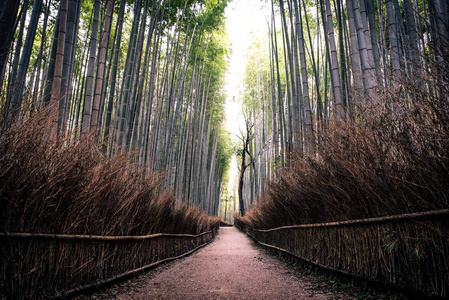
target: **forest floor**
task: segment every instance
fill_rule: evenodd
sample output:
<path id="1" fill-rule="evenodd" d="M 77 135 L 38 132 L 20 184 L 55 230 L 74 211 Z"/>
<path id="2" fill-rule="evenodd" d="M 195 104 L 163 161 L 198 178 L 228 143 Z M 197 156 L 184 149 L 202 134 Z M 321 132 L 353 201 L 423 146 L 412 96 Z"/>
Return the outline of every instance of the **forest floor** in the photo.
<path id="1" fill-rule="evenodd" d="M 277 259 L 254 245 L 248 237 L 233 227 L 221 227 L 214 242 L 190 256 L 181 260 L 155 269 L 140 276 L 89 297 L 89 299 L 355 299 L 359 298 L 344 292 L 338 291 L 335 287 L 316 278 L 300 274 L 294 268 L 283 261 Z"/>

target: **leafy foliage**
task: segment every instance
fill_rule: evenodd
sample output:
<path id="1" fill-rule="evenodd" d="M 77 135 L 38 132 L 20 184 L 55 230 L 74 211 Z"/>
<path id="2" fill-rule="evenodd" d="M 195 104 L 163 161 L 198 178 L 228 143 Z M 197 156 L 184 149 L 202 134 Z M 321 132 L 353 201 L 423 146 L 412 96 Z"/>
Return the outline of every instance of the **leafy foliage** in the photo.
<path id="1" fill-rule="evenodd" d="M 289 166 L 279 171 L 276 180 L 271 182 L 268 191 L 257 205 L 240 220 L 256 228 L 269 228 L 292 224 L 315 223 L 382 216 L 439 209 L 448 207 L 449 181 L 448 173 L 449 163 L 447 153 L 449 138 L 447 88 L 447 59 L 445 64 L 435 66 L 441 76 L 432 75 L 422 69 L 420 80 L 437 89 L 436 93 L 431 93 L 422 86 L 418 86 L 412 81 L 402 80 L 400 94 L 389 88 L 379 90 L 376 96 L 383 100 L 376 104 L 359 105 L 359 113 L 364 117 L 355 122 L 334 122 L 331 126 L 332 130 L 320 132 L 313 147 L 315 151 L 313 156 L 298 152 L 293 155 Z M 404 95 L 408 95 L 410 102 L 405 102 Z M 388 244 L 394 249 L 395 243 Z M 390 103 L 387 107 L 382 103 Z"/>

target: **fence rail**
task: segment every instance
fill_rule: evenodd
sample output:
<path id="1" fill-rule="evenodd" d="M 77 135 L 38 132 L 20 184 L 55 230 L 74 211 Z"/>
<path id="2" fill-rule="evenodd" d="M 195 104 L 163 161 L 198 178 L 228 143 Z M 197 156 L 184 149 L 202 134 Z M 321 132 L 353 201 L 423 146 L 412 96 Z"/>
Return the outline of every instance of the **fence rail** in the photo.
<path id="1" fill-rule="evenodd" d="M 288 226 L 264 230 L 251 228 L 243 224 L 235 224 L 241 229 L 262 245 L 272 249 L 287 253 L 316 266 L 345 274 L 361 279 L 403 288 L 408 291 L 419 292 L 423 296 L 449 298 L 449 209 L 385 217 L 337 222 Z"/>
<path id="2" fill-rule="evenodd" d="M 208 234 L 212 231 L 208 231 L 197 235 L 185 234 L 174 234 L 160 233 L 148 235 L 138 236 L 112 236 L 90 235 L 82 235 L 60 234 L 53 234 L 31 233 L 16 233 L 0 232 L 0 240 L 4 238 L 15 239 L 19 239 L 23 240 L 28 239 L 56 240 L 89 241 L 128 241 L 145 240 L 163 237 L 180 237 L 195 238 L 204 235 Z"/>
<path id="3" fill-rule="evenodd" d="M 75 294 L 103 283 L 109 283 L 116 280 L 155 266 L 161 263 L 176 259 L 191 253 L 212 241 L 216 234 L 216 227 L 212 230 L 195 235 L 189 234 L 169 234 L 161 233 L 142 236 L 111 236 L 23 233 L 0 233 L 0 256 L 2 263 L 0 267 L 0 295 L 13 299 L 57 298 Z"/>

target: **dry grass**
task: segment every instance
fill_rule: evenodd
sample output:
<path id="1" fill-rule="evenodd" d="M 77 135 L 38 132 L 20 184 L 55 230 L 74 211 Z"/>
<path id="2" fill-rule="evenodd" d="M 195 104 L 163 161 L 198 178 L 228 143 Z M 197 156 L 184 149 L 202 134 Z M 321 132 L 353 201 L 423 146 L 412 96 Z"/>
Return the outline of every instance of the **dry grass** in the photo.
<path id="1" fill-rule="evenodd" d="M 103 156 L 98 145 L 90 137 L 74 142 L 68 138 L 57 143 L 48 140 L 49 114 L 45 110 L 28 119 L 8 125 L 1 124 L 0 144 L 0 228 L 2 232 L 50 233 L 100 235 L 145 235 L 153 233 L 181 233 L 196 234 L 219 227 L 220 219 L 208 216 L 202 211 L 178 203 L 174 193 L 165 188 L 163 175 L 155 173 L 146 173 L 134 167 L 132 157 L 128 155 L 117 156 L 110 159 Z M 105 279 L 155 261 L 187 252 L 213 236 L 209 235 L 200 239 L 172 238 L 159 238 L 154 240 L 120 243 L 70 242 L 32 240 L 26 241 L 4 239 L 1 244 L 0 253 L 2 260 L 0 267 L 0 295 L 14 299 L 43 297 L 101 279 Z"/>
<path id="2" fill-rule="evenodd" d="M 402 79 L 397 88 L 385 88 L 373 91 L 370 98 L 356 97 L 363 100 L 357 108 L 357 121 L 333 123 L 327 131 L 319 132 L 314 146 L 315 154 L 309 156 L 299 153 L 293 154 L 288 167 L 279 171 L 276 181 L 270 183 L 268 191 L 259 202 L 242 217 L 235 214 L 236 225 L 252 234 L 259 241 L 283 249 L 311 263 L 352 274 L 366 282 L 368 278 L 397 286 L 406 287 L 446 299 L 449 290 L 447 254 L 449 250 L 448 221 L 446 215 L 422 220 L 396 221 L 361 225 L 279 229 L 263 233 L 253 228 L 266 229 L 289 225 L 360 219 L 449 208 L 449 55 L 442 61 L 432 64 L 432 72 L 416 71 L 413 79 Z"/>
<path id="3" fill-rule="evenodd" d="M 3 207 L 0 226 L 2 231 L 17 232 L 59 233 L 109 235 L 140 235 L 159 232 L 198 233 L 217 225 L 218 220 L 209 218 L 197 209 L 176 204 L 176 199 L 173 193 L 164 188 L 164 178 L 159 174 L 153 173 L 147 174 L 132 167 L 132 160 L 130 156 L 124 155 L 108 159 L 104 157 L 95 143 L 90 142 L 89 137 L 77 142 L 61 141 L 57 144 L 51 142 L 45 137 L 48 127 L 46 113 L 43 112 L 27 120 L 2 129 L 0 140 L 0 205 Z"/>
<path id="4" fill-rule="evenodd" d="M 402 79 L 399 88 L 383 88 L 373 92 L 370 98 L 362 100 L 357 111 L 357 120 L 331 124 L 328 130 L 317 133 L 314 156 L 306 156 L 301 153 L 293 153 L 290 166 L 280 171 L 275 182 L 271 182 L 268 191 L 255 207 L 249 211 L 241 221 L 257 228 L 270 228 L 285 225 L 355 219 L 430 210 L 449 207 L 449 99 L 448 56 L 444 63 L 435 64 L 432 73 L 423 70 L 415 73 L 413 80 Z"/>

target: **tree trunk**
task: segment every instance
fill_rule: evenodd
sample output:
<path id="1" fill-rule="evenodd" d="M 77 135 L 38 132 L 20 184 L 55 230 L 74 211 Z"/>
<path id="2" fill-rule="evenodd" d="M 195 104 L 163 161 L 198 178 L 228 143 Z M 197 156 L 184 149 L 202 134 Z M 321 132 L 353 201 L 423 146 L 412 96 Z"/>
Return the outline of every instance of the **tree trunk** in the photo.
<path id="1" fill-rule="evenodd" d="M 327 32 L 329 45 L 330 49 L 331 74 L 333 85 L 333 96 L 335 108 L 335 116 L 337 120 L 344 120 L 345 116 L 345 110 L 343 104 L 341 93 L 341 86 L 340 82 L 338 62 L 338 58 L 335 40 L 334 34 L 332 13 L 329 0 L 325 1 L 327 15 L 327 19 L 325 25 L 325 32 Z"/>
<path id="2" fill-rule="evenodd" d="M 311 153 L 311 149 L 310 147 L 313 140 L 313 127 L 312 114 L 310 104 L 308 85 L 308 78 L 307 74 L 304 42 L 303 33 L 302 19 L 298 11 L 298 7 L 297 0 L 293 0 L 294 4 L 295 13 L 296 19 L 296 31 L 298 38 L 298 43 L 300 59 L 301 66 L 302 88 L 303 99 L 304 107 L 304 122 L 305 126 L 304 131 L 304 149 L 306 153 Z"/>
<path id="3" fill-rule="evenodd" d="M 100 102 L 104 76 L 105 72 L 105 67 L 107 52 L 107 47 L 110 37 L 110 27 L 114 6 L 115 0 L 108 0 L 107 3 L 105 19 L 104 26 L 101 36 L 100 45 L 100 50 L 98 62 L 98 68 L 95 89 L 90 126 L 90 130 L 97 130 L 98 121 L 101 117 L 99 114 Z"/>
<path id="4" fill-rule="evenodd" d="M 121 0 L 120 5 L 119 13 L 117 19 L 117 26 L 116 31 L 117 39 L 114 51 L 114 57 L 112 67 L 110 89 L 105 119 L 105 126 L 103 139 L 106 144 L 108 142 L 111 124 L 113 107 L 115 102 L 114 101 L 117 78 L 119 58 L 120 52 L 122 33 L 126 0 Z"/>
<path id="5" fill-rule="evenodd" d="M 79 24 L 79 13 L 81 4 L 79 0 L 69 0 L 68 9 L 66 37 L 64 49 L 63 68 L 61 86 L 61 98 L 59 102 L 59 107 L 63 108 L 58 111 L 58 132 L 62 132 L 65 134 L 67 125 L 68 113 L 68 109 L 70 106 L 71 93 L 70 88 L 72 85 L 74 59 L 76 52 L 77 33 Z"/>
<path id="6" fill-rule="evenodd" d="M 4 0 L 3 5 L 0 11 L 0 87 L 3 87 L 3 79 L 4 79 L 7 61 L 9 54 L 10 47 L 13 40 L 17 17 L 21 1 L 13 0 Z"/>
<path id="7" fill-rule="evenodd" d="M 94 13 L 90 43 L 89 58 L 85 93 L 84 104 L 83 109 L 82 134 L 85 134 L 89 132 L 91 127 L 91 119 L 92 101 L 94 90 L 94 81 L 96 61 L 97 49 L 97 45 L 99 25 L 100 4 L 100 0 L 95 0 L 94 7 Z"/>
<path id="8" fill-rule="evenodd" d="M 36 33 L 37 27 L 42 5 L 42 0 L 35 0 L 33 6 L 32 12 L 28 26 L 24 45 L 21 56 L 17 74 L 16 78 L 13 78 L 15 91 L 11 103 L 11 111 L 14 116 L 18 110 L 19 110 L 22 102 L 23 96 L 23 89 L 26 81 L 25 81 L 31 55 L 32 47 Z"/>
<path id="9" fill-rule="evenodd" d="M 399 58 L 399 45 L 397 36 L 398 32 L 397 27 L 394 10 L 392 0 L 386 0 L 387 25 L 388 29 L 389 39 L 389 50 L 390 54 L 391 64 L 393 75 L 393 82 L 396 87 L 398 87 L 402 76 L 401 68 Z"/>
<path id="10" fill-rule="evenodd" d="M 34 101 L 36 101 L 40 98 L 42 90 L 40 82 L 41 80 L 41 72 L 44 48 L 46 43 L 48 18 L 50 7 L 50 0 L 47 0 L 45 8 L 44 18 L 44 22 L 42 30 L 41 44 L 39 50 L 39 52 L 37 58 L 37 75 L 35 80 L 34 91 Z"/>
<path id="11" fill-rule="evenodd" d="M 51 96 L 50 100 L 53 105 L 60 100 L 60 96 L 63 66 L 64 50 L 67 22 L 67 18 L 68 0 L 60 0 L 59 17 L 59 23 L 57 36 L 57 40 L 53 42 L 57 44 L 56 50 L 55 63 L 52 85 Z M 55 141 L 59 138 L 58 125 L 58 118 L 56 113 L 54 119 L 51 129 L 50 136 L 51 141 Z M 64 109 L 64 107 L 58 107 L 58 112 Z"/>
<path id="12" fill-rule="evenodd" d="M 376 86 L 375 79 L 374 81 L 375 75 L 373 72 L 373 67 L 371 64 L 372 60 L 369 57 L 368 48 L 366 42 L 365 34 L 360 12 L 358 5 L 357 0 L 348 0 L 352 1 L 352 5 L 354 18 L 354 22 L 356 27 L 359 50 L 364 83 L 365 89 L 369 90 Z"/>
<path id="13" fill-rule="evenodd" d="M 362 0 L 365 1 L 366 9 L 368 19 L 370 34 L 371 47 L 372 47 L 373 60 L 376 74 L 377 81 L 379 84 L 382 80 L 382 75 L 380 63 L 380 57 L 378 43 L 377 28 L 375 20 L 375 16 L 373 0 Z"/>

